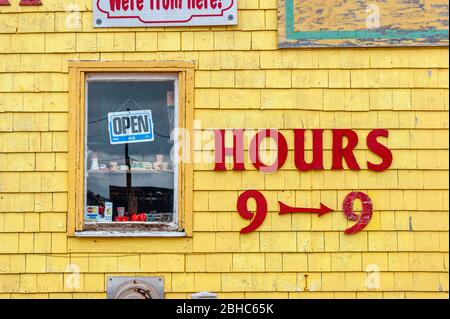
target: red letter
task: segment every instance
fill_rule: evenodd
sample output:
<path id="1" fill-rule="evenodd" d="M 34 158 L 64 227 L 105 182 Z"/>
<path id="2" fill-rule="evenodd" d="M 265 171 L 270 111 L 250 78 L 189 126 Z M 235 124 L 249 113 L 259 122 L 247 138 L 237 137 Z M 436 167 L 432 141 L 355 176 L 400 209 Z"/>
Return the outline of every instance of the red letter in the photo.
<path id="1" fill-rule="evenodd" d="M 352 170 L 360 170 L 360 168 L 353 153 L 354 149 L 358 143 L 358 138 L 357 134 L 353 131 L 349 129 L 332 129 L 333 134 L 332 159 L 332 170 L 342 170 L 343 166 L 342 159 L 344 158 L 348 166 Z M 344 149 L 343 145 L 343 136 L 347 137 L 348 143 Z"/>
<path id="2" fill-rule="evenodd" d="M 286 140 L 283 135 L 276 130 L 271 129 L 267 129 L 259 132 L 257 134 L 252 140 L 250 146 L 250 158 L 255 168 L 266 173 L 274 172 L 279 169 L 283 166 L 287 158 L 288 147 Z M 274 163 L 270 167 L 261 162 L 259 155 L 260 144 L 264 139 L 270 137 L 277 142 L 277 158 Z"/>
<path id="3" fill-rule="evenodd" d="M 127 11 L 129 8 L 129 0 L 122 0 L 122 6 L 125 11 Z"/>
<path id="4" fill-rule="evenodd" d="M 368 169 L 376 171 L 383 171 L 387 169 L 391 166 L 393 158 L 392 153 L 387 147 L 379 143 L 377 140 L 378 137 L 384 137 L 388 138 L 389 134 L 388 130 L 384 129 L 375 129 L 370 132 L 367 137 L 367 145 L 370 150 L 381 158 L 382 162 L 379 164 L 373 164 L 367 161 Z"/>
<path id="5" fill-rule="evenodd" d="M 136 5 L 138 10 L 141 11 L 142 11 L 144 7 L 144 3 L 142 2 L 145 0 L 137 0 L 137 1 Z"/>
<path id="6" fill-rule="evenodd" d="M 305 163 L 305 129 L 294 129 L 294 137 L 295 151 L 294 155 L 295 159 L 295 164 L 298 170 L 302 171 L 317 170 L 324 170 L 323 161 L 323 129 L 315 129 L 311 130 L 313 137 L 313 158 L 311 163 Z"/>
<path id="7" fill-rule="evenodd" d="M 35 6 L 42 5 L 42 2 L 39 0 L 20 0 L 22 1 L 18 4 L 21 6 Z"/>
<path id="8" fill-rule="evenodd" d="M 150 9 L 152 10 L 154 9 L 159 10 L 160 8 L 160 0 L 150 0 Z"/>
<path id="9" fill-rule="evenodd" d="M 233 129 L 233 148 L 225 148 L 225 130 L 214 130 L 215 138 L 215 166 L 214 170 L 219 171 L 226 170 L 225 159 L 225 155 L 233 155 L 233 170 L 239 170 L 237 171 L 245 170 L 244 159 L 244 148 L 243 141 L 244 129 Z"/>
<path id="10" fill-rule="evenodd" d="M 111 11 L 120 10 L 120 0 L 110 0 L 110 7 Z"/>

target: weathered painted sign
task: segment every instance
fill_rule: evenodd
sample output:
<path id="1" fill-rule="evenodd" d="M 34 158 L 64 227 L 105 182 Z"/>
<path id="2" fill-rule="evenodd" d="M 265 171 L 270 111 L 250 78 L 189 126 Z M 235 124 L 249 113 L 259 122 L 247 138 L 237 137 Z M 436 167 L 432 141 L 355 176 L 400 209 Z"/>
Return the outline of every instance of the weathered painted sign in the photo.
<path id="1" fill-rule="evenodd" d="M 283 48 L 296 47 L 379 47 L 402 46 L 447 46 L 449 37 L 449 5 L 447 0 L 382 0 L 356 1 L 338 0 L 334 1 L 324 0 L 278 0 L 278 17 L 279 47 Z"/>
<path id="2" fill-rule="evenodd" d="M 94 27 L 141 27 L 164 26 L 194 26 L 217 25 L 233 25 L 237 24 L 237 0 L 93 0 L 93 5 Z"/>

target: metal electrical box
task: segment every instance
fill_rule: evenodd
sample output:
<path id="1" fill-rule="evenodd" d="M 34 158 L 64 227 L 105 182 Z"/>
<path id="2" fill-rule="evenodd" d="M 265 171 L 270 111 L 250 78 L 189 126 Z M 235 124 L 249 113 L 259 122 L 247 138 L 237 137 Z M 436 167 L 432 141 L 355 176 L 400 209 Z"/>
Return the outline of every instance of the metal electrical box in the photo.
<path id="1" fill-rule="evenodd" d="M 164 299 L 164 281 L 163 277 L 108 277 L 107 290 L 107 299 Z"/>
<path id="2" fill-rule="evenodd" d="M 198 292 L 200 293 L 192 294 L 191 297 L 193 299 L 217 299 L 217 295 L 216 293 L 208 292 Z"/>

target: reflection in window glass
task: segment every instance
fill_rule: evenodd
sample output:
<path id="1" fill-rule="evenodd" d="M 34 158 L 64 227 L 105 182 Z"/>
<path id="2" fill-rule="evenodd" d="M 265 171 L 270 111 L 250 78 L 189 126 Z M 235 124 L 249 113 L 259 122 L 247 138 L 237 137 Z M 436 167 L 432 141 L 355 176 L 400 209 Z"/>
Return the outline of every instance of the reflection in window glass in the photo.
<path id="1" fill-rule="evenodd" d="M 163 222 L 167 223 L 176 222 L 175 195 L 176 168 L 171 159 L 171 151 L 174 141 L 169 138 L 176 122 L 175 97 L 175 78 L 140 78 L 135 80 L 95 78 L 88 80 L 86 138 L 86 193 L 85 222 Z"/>

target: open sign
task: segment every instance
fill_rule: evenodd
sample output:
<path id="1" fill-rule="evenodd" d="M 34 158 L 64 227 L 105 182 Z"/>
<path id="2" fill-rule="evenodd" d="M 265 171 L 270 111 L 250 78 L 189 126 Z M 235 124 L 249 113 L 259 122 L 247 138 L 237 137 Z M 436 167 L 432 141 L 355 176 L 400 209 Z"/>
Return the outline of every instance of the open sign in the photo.
<path id="1" fill-rule="evenodd" d="M 152 141 L 154 140 L 152 114 L 151 110 L 142 110 L 138 111 L 116 112 L 108 113 L 108 124 L 110 140 L 110 144 L 119 144 L 136 143 Z"/>

